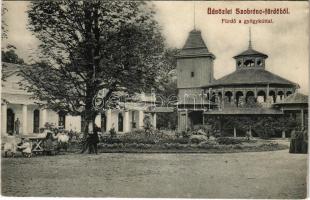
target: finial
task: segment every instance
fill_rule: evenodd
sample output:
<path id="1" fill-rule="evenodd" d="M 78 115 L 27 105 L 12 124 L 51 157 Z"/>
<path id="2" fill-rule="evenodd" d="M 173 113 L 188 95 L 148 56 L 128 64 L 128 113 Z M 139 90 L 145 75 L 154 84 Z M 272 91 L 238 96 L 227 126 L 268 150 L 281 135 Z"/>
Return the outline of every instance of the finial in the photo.
<path id="1" fill-rule="evenodd" d="M 252 45 L 251 36 L 251 27 L 249 27 L 249 47 L 247 48 L 252 49 Z"/>
<path id="2" fill-rule="evenodd" d="M 193 18 L 194 22 L 194 30 L 196 30 L 196 23 L 195 25 L 196 17 L 196 13 L 195 15 L 196 11 L 195 13 L 196 8 L 196 4 L 194 0 L 194 14 Z"/>

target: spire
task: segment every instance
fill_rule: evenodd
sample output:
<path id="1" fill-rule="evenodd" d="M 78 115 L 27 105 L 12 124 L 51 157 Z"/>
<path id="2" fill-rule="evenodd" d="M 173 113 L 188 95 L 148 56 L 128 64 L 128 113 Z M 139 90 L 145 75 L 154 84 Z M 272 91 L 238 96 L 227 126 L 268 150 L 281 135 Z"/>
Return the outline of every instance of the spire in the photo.
<path id="1" fill-rule="evenodd" d="M 251 27 L 249 27 L 249 44 L 248 49 L 252 49 L 252 45 L 251 34 Z"/>
<path id="2" fill-rule="evenodd" d="M 196 30 L 196 3 L 194 0 L 194 14 L 193 18 L 194 22 L 194 30 Z"/>

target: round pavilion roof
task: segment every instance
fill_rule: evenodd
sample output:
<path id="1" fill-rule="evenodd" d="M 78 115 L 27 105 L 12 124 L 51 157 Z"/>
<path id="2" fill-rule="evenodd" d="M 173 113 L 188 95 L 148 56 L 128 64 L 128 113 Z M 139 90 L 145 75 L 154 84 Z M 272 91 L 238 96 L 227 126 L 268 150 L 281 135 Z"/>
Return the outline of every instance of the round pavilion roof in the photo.
<path id="1" fill-rule="evenodd" d="M 238 70 L 221 78 L 214 81 L 210 84 L 204 87 L 221 86 L 242 85 L 254 85 L 271 84 L 282 85 L 286 86 L 299 87 L 299 85 L 298 84 L 288 80 L 270 72 L 263 69 L 245 69 L 241 70 Z"/>

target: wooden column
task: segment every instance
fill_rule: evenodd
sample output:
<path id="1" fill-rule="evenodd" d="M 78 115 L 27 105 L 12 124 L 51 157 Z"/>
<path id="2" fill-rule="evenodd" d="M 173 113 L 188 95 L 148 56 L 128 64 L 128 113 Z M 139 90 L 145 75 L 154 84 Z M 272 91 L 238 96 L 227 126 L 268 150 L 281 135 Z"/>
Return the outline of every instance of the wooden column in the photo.
<path id="1" fill-rule="evenodd" d="M 286 138 L 286 134 L 284 130 L 282 132 L 282 138 Z"/>
<path id="2" fill-rule="evenodd" d="M 130 132 L 130 122 L 129 115 L 129 111 L 128 110 L 124 112 L 124 122 L 123 120 L 124 125 L 123 132 L 126 132 L 124 133 L 129 132 Z"/>
<path id="3" fill-rule="evenodd" d="M 304 109 L 301 109 L 301 128 L 305 127 L 304 126 Z"/>
<path id="4" fill-rule="evenodd" d="M 153 129 L 156 129 L 157 121 L 157 117 L 156 113 L 153 113 L 152 118 L 153 116 Z"/>
<path id="5" fill-rule="evenodd" d="M 143 129 L 144 125 L 144 111 L 140 110 L 139 113 L 138 121 L 139 119 L 138 123 L 138 127 L 139 129 Z"/>
<path id="6" fill-rule="evenodd" d="M 47 110 L 45 109 L 40 109 L 40 115 L 41 113 L 40 122 L 40 128 L 45 127 L 45 123 L 47 122 Z"/>
<path id="7" fill-rule="evenodd" d="M 27 105 L 22 105 L 22 134 L 26 134 L 28 133 L 27 128 Z"/>
<path id="8" fill-rule="evenodd" d="M 112 113 L 111 109 L 108 109 L 106 112 L 106 130 L 107 132 L 111 130 L 110 129 L 112 128 Z"/>

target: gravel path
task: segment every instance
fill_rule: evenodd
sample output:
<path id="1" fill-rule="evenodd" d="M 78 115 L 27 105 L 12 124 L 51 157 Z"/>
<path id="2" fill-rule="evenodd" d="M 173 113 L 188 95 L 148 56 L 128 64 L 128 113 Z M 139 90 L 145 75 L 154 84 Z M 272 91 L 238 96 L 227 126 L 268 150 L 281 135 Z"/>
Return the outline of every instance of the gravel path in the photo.
<path id="1" fill-rule="evenodd" d="M 6 196 L 60 196 L 67 197 L 71 196 L 78 197 L 162 197 L 222 198 L 306 198 L 307 155 L 295 154 L 288 154 L 286 149 L 281 151 L 249 153 L 203 154 L 110 154 L 88 155 L 72 154 L 48 157 L 35 157 L 30 159 L 22 158 L 2 158 L 2 194 Z"/>

